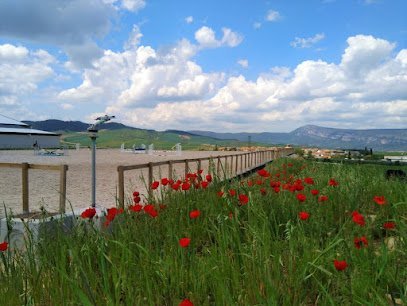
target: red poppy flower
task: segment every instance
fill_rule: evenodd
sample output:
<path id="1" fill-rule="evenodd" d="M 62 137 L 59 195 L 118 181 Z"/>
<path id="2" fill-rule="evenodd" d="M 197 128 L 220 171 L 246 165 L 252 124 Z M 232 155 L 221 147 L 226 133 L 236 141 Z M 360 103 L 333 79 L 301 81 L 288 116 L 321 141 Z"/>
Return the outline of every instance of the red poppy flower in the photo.
<path id="1" fill-rule="evenodd" d="M 181 301 L 179 305 L 180 306 L 194 306 L 194 305 L 189 299 L 185 299 Z"/>
<path id="2" fill-rule="evenodd" d="M 319 190 L 313 189 L 311 191 L 312 196 L 313 194 L 314 196 L 319 194 Z"/>
<path id="3" fill-rule="evenodd" d="M 138 197 L 140 195 L 138 191 L 134 191 L 133 193 L 133 197 Z"/>
<path id="4" fill-rule="evenodd" d="M 243 194 L 239 194 L 239 201 L 241 205 L 246 205 L 248 203 L 249 199 L 249 197 L 247 195 Z"/>
<path id="5" fill-rule="evenodd" d="M 232 219 L 233 217 L 233 213 L 231 212 L 229 212 L 229 219 Z"/>
<path id="6" fill-rule="evenodd" d="M 364 215 L 362 215 L 356 211 L 354 211 L 353 213 L 352 211 L 352 216 L 353 222 L 354 222 L 359 225 L 362 226 L 366 225 L 365 224 L 365 220 L 363 216 Z"/>
<path id="7" fill-rule="evenodd" d="M 154 181 L 153 183 L 152 181 L 151 187 L 153 190 L 157 189 L 159 186 L 159 182 L 158 181 Z"/>
<path id="8" fill-rule="evenodd" d="M 266 189 L 265 188 L 261 188 L 260 191 L 260 192 L 262 195 L 266 195 L 267 193 Z"/>
<path id="9" fill-rule="evenodd" d="M 304 178 L 304 182 L 307 184 L 312 185 L 314 184 L 314 182 L 313 178 L 309 177 L 305 177 L 307 178 Z"/>
<path id="10" fill-rule="evenodd" d="M 161 184 L 164 186 L 168 185 L 169 181 L 168 178 L 162 178 L 161 180 Z"/>
<path id="11" fill-rule="evenodd" d="M 182 190 L 186 191 L 190 189 L 191 185 L 189 183 L 185 182 L 184 182 L 181 187 L 182 189 Z"/>
<path id="12" fill-rule="evenodd" d="M 270 175 L 268 171 L 264 169 L 261 169 L 257 171 L 258 175 L 264 177 L 268 177 Z"/>
<path id="13" fill-rule="evenodd" d="M 199 176 L 195 173 L 188 173 L 186 177 L 186 179 L 192 182 L 192 181 L 197 180 L 195 179 Z"/>
<path id="14" fill-rule="evenodd" d="M 366 237 L 364 236 L 360 237 L 355 237 L 354 240 L 354 244 L 357 249 L 359 249 L 368 245 L 368 242 Z"/>
<path id="15" fill-rule="evenodd" d="M 179 239 L 179 245 L 184 248 L 188 247 L 190 243 L 191 239 L 186 237 Z"/>
<path id="16" fill-rule="evenodd" d="M 208 181 L 202 181 L 201 184 L 202 188 L 205 189 L 207 188 L 209 184 Z"/>
<path id="17" fill-rule="evenodd" d="M 189 215 L 190 219 L 194 219 L 199 217 L 201 213 L 199 210 L 195 210 L 191 211 Z"/>
<path id="18" fill-rule="evenodd" d="M 236 195 L 236 191 L 233 189 L 231 189 L 228 191 L 230 196 L 232 196 L 232 197 Z"/>
<path id="19" fill-rule="evenodd" d="M 294 165 L 292 163 L 288 163 L 287 165 L 288 167 L 292 167 Z"/>
<path id="20" fill-rule="evenodd" d="M 348 266 L 347 262 L 344 260 L 339 260 L 335 259 L 334 262 L 335 269 L 338 271 L 342 271 L 346 269 Z"/>
<path id="21" fill-rule="evenodd" d="M 391 221 L 387 221 L 389 222 L 385 222 L 383 225 L 383 228 L 387 230 L 392 230 L 396 228 L 396 223 Z"/>
<path id="22" fill-rule="evenodd" d="M 137 204 L 140 202 L 141 198 L 139 196 L 135 196 L 133 199 L 134 203 Z"/>
<path id="23" fill-rule="evenodd" d="M 144 206 L 143 209 L 146 213 L 147 212 L 154 209 L 154 205 L 150 204 L 148 204 Z"/>
<path id="24" fill-rule="evenodd" d="M 134 212 L 140 212 L 143 208 L 143 206 L 139 204 L 134 204 L 136 205 L 131 205 L 129 206 L 129 210 L 133 211 Z"/>
<path id="25" fill-rule="evenodd" d="M 206 181 L 211 182 L 212 182 L 212 178 L 211 174 L 207 174 L 205 178 L 206 178 Z"/>
<path id="26" fill-rule="evenodd" d="M 81 217 L 85 219 L 87 218 L 90 219 L 94 217 L 96 213 L 96 212 L 95 208 L 89 208 L 87 209 L 81 213 Z"/>
<path id="27" fill-rule="evenodd" d="M 306 212 L 299 212 L 299 213 L 298 215 L 301 220 L 307 220 L 310 216 L 310 214 Z"/>
<path id="28" fill-rule="evenodd" d="M 305 188 L 304 187 L 301 183 L 295 183 L 293 186 L 296 192 L 297 191 L 301 191 Z"/>
<path id="29" fill-rule="evenodd" d="M 122 213 L 123 213 L 123 209 L 121 208 L 111 207 L 113 208 L 108 208 L 107 211 L 106 219 L 110 221 L 113 221 L 116 216 Z"/>
<path id="30" fill-rule="evenodd" d="M 330 185 L 328 186 L 334 186 L 334 187 L 339 185 L 339 183 L 335 180 L 331 178 L 332 179 L 330 179 L 328 184 Z"/>
<path id="31" fill-rule="evenodd" d="M 299 201 L 300 202 L 304 202 L 306 199 L 306 195 L 304 194 L 299 193 L 299 194 L 296 195 L 296 196 Z"/>
<path id="32" fill-rule="evenodd" d="M 173 183 L 171 186 L 172 189 L 174 190 L 178 190 L 180 186 L 180 184 L 178 183 Z"/>
<path id="33" fill-rule="evenodd" d="M 328 196 L 324 195 L 322 195 L 318 197 L 318 202 L 323 202 L 328 200 Z"/>
<path id="34" fill-rule="evenodd" d="M 281 182 L 279 181 L 271 181 L 270 183 L 270 187 L 276 188 L 274 187 L 280 187 L 281 186 Z"/>
<path id="35" fill-rule="evenodd" d="M 217 194 L 218 197 L 222 197 L 224 194 L 224 192 L 222 191 L 218 191 Z"/>
<path id="36" fill-rule="evenodd" d="M 248 187 L 252 187 L 253 185 L 253 181 L 250 180 L 248 181 L 247 182 Z"/>
<path id="37" fill-rule="evenodd" d="M 159 208 L 162 210 L 166 209 L 167 207 L 167 205 L 163 204 L 159 204 Z"/>
<path id="38" fill-rule="evenodd" d="M 373 199 L 373 201 L 377 203 L 378 205 L 382 205 L 386 204 L 386 200 L 384 196 L 374 196 Z"/>
<path id="39" fill-rule="evenodd" d="M 197 174 L 202 174 L 203 173 L 203 169 L 199 169 L 197 172 L 199 173 Z"/>
<path id="40" fill-rule="evenodd" d="M 158 215 L 158 213 L 155 208 L 154 205 L 150 204 L 146 205 L 145 205 L 143 209 L 147 214 L 154 218 Z"/>
<path id="41" fill-rule="evenodd" d="M 145 212 L 153 218 L 157 217 L 158 216 L 158 212 L 154 209 L 150 210 Z"/>
<path id="42" fill-rule="evenodd" d="M 2 252 L 6 251 L 8 247 L 8 243 L 7 242 L 4 242 L 0 243 L 0 252 Z"/>

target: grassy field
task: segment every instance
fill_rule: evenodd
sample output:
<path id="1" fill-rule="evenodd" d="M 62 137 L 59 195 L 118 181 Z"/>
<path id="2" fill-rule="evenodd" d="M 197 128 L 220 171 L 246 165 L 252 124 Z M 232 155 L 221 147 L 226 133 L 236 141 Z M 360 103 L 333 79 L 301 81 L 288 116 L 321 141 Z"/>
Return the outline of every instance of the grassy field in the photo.
<path id="1" fill-rule="evenodd" d="M 171 132 L 161 132 L 144 130 L 124 129 L 118 130 L 100 130 L 97 141 L 98 147 L 113 148 L 120 148 L 121 144 L 124 143 L 126 148 L 130 148 L 134 145 L 139 146 L 142 144 L 148 145 L 153 143 L 156 149 L 165 150 L 169 150 L 177 143 L 181 143 L 183 149 L 187 150 L 208 148 L 209 147 L 204 145 L 219 146 L 236 147 L 247 146 L 247 143 L 235 140 L 222 140 L 204 136 L 179 134 Z M 87 134 L 79 132 L 63 134 L 62 143 L 73 144 L 79 143 L 83 146 L 90 146 L 91 142 Z M 258 143 L 252 143 L 253 146 L 262 145 Z"/>
<path id="2" fill-rule="evenodd" d="M 281 159 L 273 163 L 270 167 L 243 181 L 221 182 L 217 177 L 207 177 L 205 173 L 189 175 L 188 180 L 165 184 L 166 180 L 156 182 L 155 199 L 148 199 L 136 193 L 134 203 L 127 203 L 125 210 L 109 209 L 102 231 L 95 230 L 91 209 L 85 212 L 69 236 L 58 229 L 44 235 L 37 245 L 30 244 L 26 253 L 13 252 L 7 247 L 0 252 L 0 293 L 7 305 L 389 305 L 407 302 L 407 225 L 407 186 L 405 181 L 385 179 L 384 172 L 388 167 L 373 165 L 340 165 Z"/>

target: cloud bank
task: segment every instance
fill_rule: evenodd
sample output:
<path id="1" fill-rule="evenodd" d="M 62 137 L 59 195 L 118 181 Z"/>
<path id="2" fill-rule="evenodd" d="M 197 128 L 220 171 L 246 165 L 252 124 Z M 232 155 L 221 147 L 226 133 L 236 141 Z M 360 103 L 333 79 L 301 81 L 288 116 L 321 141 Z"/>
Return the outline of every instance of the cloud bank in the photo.
<path id="1" fill-rule="evenodd" d="M 194 59 L 197 52 L 204 52 L 203 49 L 226 46 L 232 47 L 236 45 L 225 30 L 222 39 L 216 39 L 213 30 L 207 26 L 196 31 L 197 46 L 184 38 L 166 52 L 161 53 L 149 46 L 139 46 L 120 52 L 105 51 L 103 56 L 96 62 L 94 68 L 85 70 L 82 85 L 59 92 L 59 99 L 64 103 L 89 103 L 102 99 L 107 100 L 105 112 L 119 116 L 121 121 L 130 125 L 161 130 L 173 128 L 182 129 L 203 129 L 221 131 L 289 131 L 303 124 L 311 123 L 335 127 L 351 128 L 392 127 L 405 127 L 407 112 L 407 48 L 395 53 L 395 44 L 373 36 L 359 35 L 349 37 L 340 63 L 329 63 L 322 60 L 310 60 L 301 62 L 293 69 L 282 67 L 274 67 L 254 80 L 247 80 L 243 75 L 227 76 L 221 72 L 205 72 Z M 25 51 L 15 50 L 16 56 Z"/>

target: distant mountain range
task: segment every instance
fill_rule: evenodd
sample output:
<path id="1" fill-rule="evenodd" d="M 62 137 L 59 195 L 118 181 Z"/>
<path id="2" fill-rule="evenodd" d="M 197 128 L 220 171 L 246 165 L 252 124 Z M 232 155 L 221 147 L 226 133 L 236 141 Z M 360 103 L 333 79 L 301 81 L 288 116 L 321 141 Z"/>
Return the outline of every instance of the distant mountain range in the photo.
<path id="1" fill-rule="evenodd" d="M 344 129 L 329 128 L 312 125 L 306 125 L 288 133 L 271 133 L 267 132 L 259 133 L 219 133 L 204 131 L 188 131 L 191 133 L 222 139 L 235 139 L 248 142 L 249 138 L 253 142 L 259 142 L 269 144 L 287 144 L 305 146 L 321 147 L 326 148 L 357 149 L 370 148 L 381 151 L 407 151 L 407 129 L 370 129 L 366 130 Z"/>
<path id="2" fill-rule="evenodd" d="M 297 146 L 309 146 L 327 148 L 358 149 L 362 149 L 366 147 L 377 151 L 407 151 L 407 129 L 371 129 L 365 130 L 343 129 L 329 128 L 312 125 L 306 125 L 288 133 L 272 133 L 268 132 L 256 133 L 219 133 L 207 131 L 189 130 L 191 131 L 169 130 L 165 132 L 187 135 L 196 135 L 225 140 L 236 140 L 247 143 L 249 142 L 249 136 L 252 143 L 276 144 L 289 144 Z M 85 132 L 90 125 L 79 121 L 64 121 L 51 119 L 43 121 L 22 121 L 29 125 L 33 128 L 54 132 Z M 108 122 L 101 127 L 107 130 L 130 129 L 144 131 L 140 129 L 113 122 Z"/>
<path id="3" fill-rule="evenodd" d="M 52 132 L 82 132 L 86 131 L 90 124 L 79 121 L 64 121 L 52 119 L 41 121 L 21 121 L 31 126 L 31 128 L 36 129 Z M 114 130 L 126 128 L 131 129 L 135 129 L 137 128 L 127 126 L 120 123 L 112 122 L 108 122 L 103 125 L 103 129 Z"/>

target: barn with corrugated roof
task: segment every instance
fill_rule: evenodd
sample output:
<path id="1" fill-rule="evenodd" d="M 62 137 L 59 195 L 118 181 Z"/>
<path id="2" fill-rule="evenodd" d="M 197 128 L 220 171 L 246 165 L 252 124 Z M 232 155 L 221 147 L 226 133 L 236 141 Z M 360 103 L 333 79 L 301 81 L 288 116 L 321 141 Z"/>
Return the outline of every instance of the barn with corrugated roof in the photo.
<path id="1" fill-rule="evenodd" d="M 30 126 L 24 123 L 5 116 L 0 114 L 0 149 L 9 149 L 32 148 L 36 147 L 39 148 L 58 148 L 60 145 L 60 135 L 55 133 L 35 129 L 31 129 Z"/>

